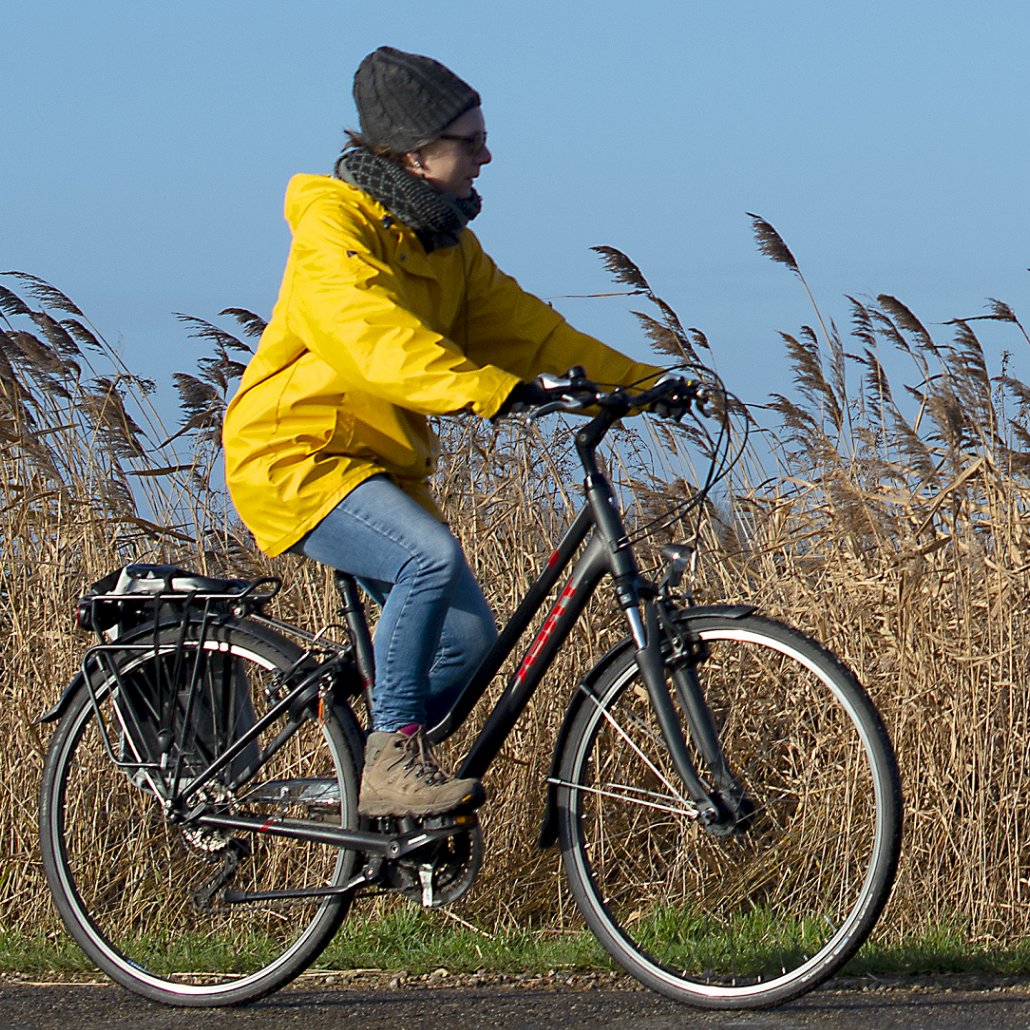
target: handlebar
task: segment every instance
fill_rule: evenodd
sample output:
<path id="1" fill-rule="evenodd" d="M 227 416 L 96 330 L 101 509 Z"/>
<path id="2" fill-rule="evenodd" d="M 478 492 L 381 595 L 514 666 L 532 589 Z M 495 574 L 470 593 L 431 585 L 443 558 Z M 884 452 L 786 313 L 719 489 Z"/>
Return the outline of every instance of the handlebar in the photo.
<path id="1" fill-rule="evenodd" d="M 632 393 L 621 387 L 607 391 L 586 377 L 584 369 L 576 365 L 563 376 L 544 373 L 534 381 L 540 389 L 553 398 L 530 412 L 530 417 L 539 418 L 556 411 L 579 412 L 590 407 L 614 410 L 621 414 L 647 411 L 678 421 L 693 407 L 701 414 L 705 414 L 705 404 L 708 399 L 708 391 L 703 383 L 673 374 L 664 375 L 653 387 L 643 391 Z"/>

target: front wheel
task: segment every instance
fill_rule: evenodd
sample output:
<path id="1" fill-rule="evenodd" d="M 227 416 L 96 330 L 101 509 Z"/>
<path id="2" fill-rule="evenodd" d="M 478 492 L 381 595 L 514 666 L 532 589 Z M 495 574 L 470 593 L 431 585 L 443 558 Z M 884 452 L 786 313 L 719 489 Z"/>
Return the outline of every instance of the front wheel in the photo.
<path id="1" fill-rule="evenodd" d="M 755 809 L 742 832 L 726 836 L 705 829 L 674 770 L 633 654 L 625 653 L 583 695 L 559 765 L 556 794 L 563 862 L 573 895 L 588 924 L 615 961 L 643 983 L 672 998 L 706 1008 L 756 1008 L 782 1003 L 811 989 L 841 967 L 869 935 L 888 897 L 898 862 L 901 821 L 900 785 L 894 755 L 877 711 L 853 675 L 827 651 L 798 632 L 758 615 L 737 618 L 681 612 L 678 625 L 704 644 L 696 675 L 711 711 L 727 763 Z"/>
<path id="2" fill-rule="evenodd" d="M 335 933 L 349 906 L 350 896 L 324 892 L 349 882 L 358 855 L 338 847 L 263 833 L 231 832 L 169 817 L 169 799 L 177 780 L 201 769 L 270 712 L 301 652 L 286 640 L 247 623 L 211 626 L 202 641 L 175 628 L 142 634 L 98 653 L 112 657 L 89 664 L 92 692 L 84 681 L 70 702 L 52 740 L 41 783 L 40 826 L 43 866 L 61 918 L 91 960 L 120 984 L 155 1001 L 184 1006 L 230 1005 L 251 1001 L 287 983 L 314 960 Z M 269 724 L 226 770 L 194 796 L 199 810 L 281 819 L 309 820 L 344 829 L 357 826 L 357 771 L 361 744 L 348 709 L 337 707 L 332 718 L 288 712 Z M 163 733 L 173 744 L 160 765 L 152 761 Z"/>

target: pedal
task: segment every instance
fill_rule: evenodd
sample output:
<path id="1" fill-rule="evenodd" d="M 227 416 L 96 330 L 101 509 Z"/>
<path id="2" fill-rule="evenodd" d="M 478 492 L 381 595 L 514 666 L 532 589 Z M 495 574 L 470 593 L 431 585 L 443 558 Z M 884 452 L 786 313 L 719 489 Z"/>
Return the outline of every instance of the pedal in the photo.
<path id="1" fill-rule="evenodd" d="M 478 825 L 478 817 L 475 811 L 468 811 L 462 810 L 457 812 L 450 812 L 439 815 L 423 817 L 421 821 L 422 828 L 427 831 L 450 830 L 457 832 L 463 832 L 471 829 Z"/>

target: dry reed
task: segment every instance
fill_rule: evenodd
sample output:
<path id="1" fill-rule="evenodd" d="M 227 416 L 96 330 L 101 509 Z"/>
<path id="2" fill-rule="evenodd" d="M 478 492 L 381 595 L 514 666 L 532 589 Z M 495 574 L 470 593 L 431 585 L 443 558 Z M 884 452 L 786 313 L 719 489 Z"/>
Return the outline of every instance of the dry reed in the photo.
<path id="1" fill-rule="evenodd" d="M 899 754 L 907 803 L 902 873 L 879 934 L 890 939 L 958 925 L 971 943 L 1013 944 L 1030 933 L 1030 901 L 1023 834 L 1030 717 L 1024 686 L 1028 552 L 1027 480 L 1030 392 L 1008 366 L 990 374 L 973 322 L 990 318 L 1030 342 L 1011 307 L 992 299 L 987 314 L 953 321 L 942 343 L 894 296 L 851 302 L 850 344 L 816 309 L 816 326 L 783 335 L 794 388 L 770 399 L 773 417 L 699 520 L 703 559 L 698 594 L 705 600 L 746 600 L 824 640 L 854 668 L 879 704 Z M 88 583 L 128 560 L 166 560 L 246 577 L 278 573 L 288 582 L 278 611 L 313 627 L 335 620 L 332 584 L 324 571 L 292 559 L 272 561 L 259 554 L 234 518 L 216 481 L 220 416 L 249 344 L 212 322 L 183 316 L 188 328 L 212 347 L 195 372 L 176 375 L 183 420 L 173 433 L 162 425 L 149 400 L 152 386 L 130 373 L 70 299 L 37 278 L 18 276 L 17 288 L 0 287 L 0 459 L 6 487 L 0 521 L 0 660 L 2 671 L 0 778 L 0 922 L 54 930 L 36 849 L 35 800 L 48 732 L 33 722 L 74 672 L 84 640 L 70 630 L 70 603 Z M 561 424 L 530 431 L 458 420 L 444 426 L 447 456 L 438 473 L 437 491 L 500 617 L 509 613 L 566 522 L 577 498 Z M 479 884 L 457 912 L 483 927 L 530 919 L 553 924 L 573 918 L 559 884 L 557 856 L 535 848 L 551 746 L 572 686 L 619 632 L 602 598 L 591 609 L 507 745 L 490 780 L 495 798 L 484 818 L 488 860 Z M 637 494 L 639 520 L 671 504 L 698 479 L 698 436 L 648 424 L 621 432 L 608 460 L 623 489 Z M 657 354 L 692 368 L 710 347 L 701 330 L 685 329 L 632 263 L 612 248 L 599 248 L 610 271 L 656 311 L 638 315 Z M 804 281 L 794 256 L 768 222 L 754 218 L 758 246 Z M 248 338 L 259 334 L 263 322 L 249 311 L 226 310 Z"/>

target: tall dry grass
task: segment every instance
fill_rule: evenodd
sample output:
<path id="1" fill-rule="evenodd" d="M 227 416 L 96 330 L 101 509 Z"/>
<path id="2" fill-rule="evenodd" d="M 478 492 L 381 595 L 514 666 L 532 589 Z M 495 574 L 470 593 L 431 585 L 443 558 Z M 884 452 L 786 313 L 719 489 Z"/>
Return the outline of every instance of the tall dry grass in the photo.
<path id="1" fill-rule="evenodd" d="M 697 589 L 704 600 L 747 600 L 824 640 L 855 668 L 881 708 L 899 753 L 907 805 L 903 866 L 881 933 L 891 937 L 958 925 L 971 942 L 1015 943 L 1030 930 L 1023 790 L 1030 734 L 1026 693 L 1027 450 L 1030 389 L 1004 364 L 989 370 L 973 318 L 957 319 L 933 333 L 898 299 L 885 295 L 872 300 L 849 299 L 851 326 L 846 336 L 813 305 L 813 324 L 782 335 L 792 382 L 761 411 L 734 410 L 739 424 L 750 421 L 753 444 L 695 522 L 676 523 L 668 532 L 698 531 L 703 555 Z M 211 348 L 196 370 L 175 377 L 183 413 L 178 427 L 166 429 L 151 405 L 152 386 L 133 375 L 69 299 L 38 279 L 10 276 L 0 294 L 0 458 L 6 490 L 0 521 L 0 660 L 3 668 L 0 765 L 0 921 L 54 928 L 35 846 L 35 796 L 48 733 L 32 722 L 74 672 L 83 640 L 70 631 L 69 606 L 85 585 L 127 560 L 173 561 L 237 575 L 284 575 L 280 612 L 314 628 L 335 618 L 329 577 L 310 564 L 262 557 L 228 510 L 218 483 L 217 433 L 222 409 L 262 320 L 251 313 L 229 308 L 219 324 L 187 317 L 184 325 Z M 437 490 L 501 618 L 510 612 L 578 501 L 561 423 L 522 429 L 456 420 L 445 425 L 447 457 L 438 473 Z M 478 923 L 571 917 L 558 882 L 558 857 L 535 849 L 551 744 L 573 684 L 619 632 L 602 597 L 581 625 L 501 755 L 491 780 L 495 798 L 484 818 L 489 857 L 479 884 L 458 913 Z M 704 470 L 699 435 L 640 423 L 619 433 L 607 460 L 622 490 L 639 498 L 633 517 L 641 524 L 682 499 Z M 709 342 L 698 329 L 686 329 L 623 254 L 601 247 L 608 270 L 647 306 L 640 321 L 657 354 L 688 365 L 711 358 Z M 793 255 L 771 225 L 753 215 L 757 244 L 809 288 Z M 1010 331 L 1014 348 L 1030 344 L 1012 308 L 994 299 L 983 316 Z"/>

